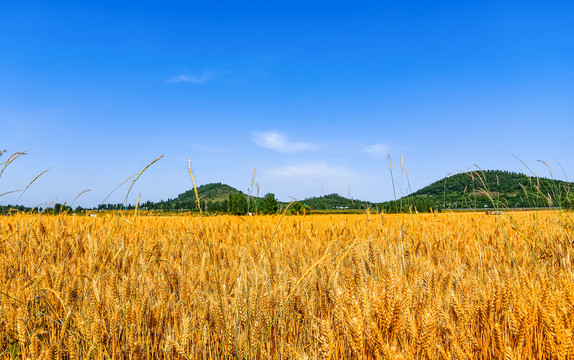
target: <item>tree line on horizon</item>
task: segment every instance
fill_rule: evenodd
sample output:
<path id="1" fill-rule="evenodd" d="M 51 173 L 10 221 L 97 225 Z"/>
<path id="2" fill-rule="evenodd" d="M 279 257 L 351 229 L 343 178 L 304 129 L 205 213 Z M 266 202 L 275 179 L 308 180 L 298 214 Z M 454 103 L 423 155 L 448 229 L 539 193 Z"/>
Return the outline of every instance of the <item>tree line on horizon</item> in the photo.
<path id="1" fill-rule="evenodd" d="M 440 211 L 449 209 L 508 208 L 560 207 L 572 210 L 574 202 L 574 184 L 565 181 L 527 176 L 511 172 L 490 170 L 486 171 L 462 173 L 448 176 L 404 197 L 394 200 L 381 203 L 374 203 L 346 198 L 337 194 L 331 194 L 293 202 L 288 209 L 291 214 L 308 213 L 313 210 L 332 211 L 346 211 L 369 210 L 387 213 Z M 278 201 L 273 193 L 269 193 L 262 197 L 248 195 L 226 184 L 213 183 L 198 186 L 199 206 L 194 190 L 189 190 L 172 199 L 155 202 L 148 201 L 137 206 L 142 210 L 177 211 L 203 212 L 214 214 L 227 214 L 244 215 L 249 213 L 258 214 L 271 214 L 284 211 L 290 203 Z M 75 212 L 79 213 L 85 210 L 136 210 L 135 204 L 101 204 L 94 208 L 86 209 L 79 206 L 73 209 L 68 205 L 57 203 L 47 209 L 33 208 L 48 213 Z M 5 205 L 0 207 L 0 213 L 4 214 L 16 211 L 29 211 L 33 209 L 21 205 L 15 206 Z"/>

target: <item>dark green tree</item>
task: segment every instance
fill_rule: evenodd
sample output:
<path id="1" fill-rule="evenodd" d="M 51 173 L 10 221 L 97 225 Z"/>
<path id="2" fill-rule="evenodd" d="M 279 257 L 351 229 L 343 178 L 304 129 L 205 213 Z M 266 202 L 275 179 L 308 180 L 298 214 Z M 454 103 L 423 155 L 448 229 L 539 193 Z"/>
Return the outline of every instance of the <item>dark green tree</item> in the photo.
<path id="1" fill-rule="evenodd" d="M 262 201 L 259 207 L 259 212 L 263 214 L 272 214 L 277 213 L 279 206 L 279 204 L 273 193 L 269 193 L 264 196 Z"/>
<path id="2" fill-rule="evenodd" d="M 570 194 L 566 196 L 564 201 L 563 202 L 562 206 L 567 209 L 574 209 L 574 194 Z"/>
<path id="3" fill-rule="evenodd" d="M 65 204 L 56 203 L 54 206 L 53 213 L 57 214 L 62 213 L 71 213 L 73 209 L 69 206 L 64 203 Z"/>
<path id="4" fill-rule="evenodd" d="M 229 201 L 226 199 L 221 202 L 220 209 L 221 212 L 228 212 L 229 210 Z"/>
<path id="5" fill-rule="evenodd" d="M 291 214 L 295 214 L 302 215 L 308 214 L 310 210 L 310 206 L 302 204 L 299 202 L 294 202 L 291 206 L 289 210 Z"/>
<path id="6" fill-rule="evenodd" d="M 239 215 L 245 215 L 247 212 L 247 200 L 246 196 L 240 193 L 235 194 L 231 195 L 230 200 L 230 211 L 232 214 Z"/>

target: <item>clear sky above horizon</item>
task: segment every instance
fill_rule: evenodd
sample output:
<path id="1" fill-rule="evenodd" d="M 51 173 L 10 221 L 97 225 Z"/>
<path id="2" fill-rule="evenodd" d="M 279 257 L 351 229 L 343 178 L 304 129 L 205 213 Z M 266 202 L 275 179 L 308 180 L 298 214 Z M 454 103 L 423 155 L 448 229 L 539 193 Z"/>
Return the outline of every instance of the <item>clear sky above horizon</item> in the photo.
<path id="1" fill-rule="evenodd" d="M 281 201 L 333 193 L 376 202 L 394 198 L 387 156 L 392 158 L 395 178 L 400 185 L 402 156 L 413 192 L 451 173 L 479 168 L 527 171 L 522 161 L 541 176 L 551 176 L 543 160 L 551 166 L 553 178 L 574 177 L 574 2 L 568 1 L 277 1 L 230 2 L 148 1 L 7 1 L 0 2 L 0 150 L 6 150 L 0 161 L 6 161 L 11 153 L 28 149 L 27 155 L 11 163 L 0 177 L 0 193 L 23 189 L 37 174 L 50 167 L 17 201 L 29 206 L 70 202 L 85 189 L 74 205 L 96 206 L 118 185 L 161 155 L 165 156 L 146 171 L 133 188 L 129 202 L 172 198 L 192 187 L 187 168 L 189 158 L 197 183 L 223 182 L 247 192 L 254 167 L 261 194 L 273 191 Z M 127 183 L 105 202 L 122 202 L 127 190 Z M 0 204 L 14 203 L 21 193 L 0 196 Z"/>

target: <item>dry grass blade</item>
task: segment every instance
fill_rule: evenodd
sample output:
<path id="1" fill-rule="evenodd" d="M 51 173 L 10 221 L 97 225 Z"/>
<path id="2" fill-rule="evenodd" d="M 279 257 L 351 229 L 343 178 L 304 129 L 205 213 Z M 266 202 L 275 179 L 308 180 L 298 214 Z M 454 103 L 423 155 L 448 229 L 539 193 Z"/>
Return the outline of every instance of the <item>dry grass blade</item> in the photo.
<path id="1" fill-rule="evenodd" d="M 0 163 L 1 166 L 2 164 L 2 168 L 0 171 L 0 177 L 2 176 L 6 168 L 15 160 L 19 157 L 23 155 L 27 155 L 27 150 L 21 152 L 17 152 L 11 155 L 10 156 L 6 162 Z M 2 154 L 7 150 L 4 150 L 0 153 Z"/>
<path id="2" fill-rule="evenodd" d="M 131 191 L 134 185 L 143 173 L 152 165 L 159 160 L 165 156 L 163 154 L 152 161 L 148 164 L 136 175 L 135 179 L 131 182 L 127 192 L 124 200 L 124 204 L 127 203 L 128 198 Z"/>
<path id="3" fill-rule="evenodd" d="M 88 191 L 92 191 L 89 189 L 85 189 L 87 190 L 84 190 L 77 195 L 74 199 L 71 205 L 72 207 L 73 205 L 78 198 L 85 193 L 90 192 Z"/>
<path id="4" fill-rule="evenodd" d="M 197 204 L 200 214 L 202 214 L 202 211 L 199 198 L 197 189 L 193 174 L 191 168 L 191 159 L 189 159 L 188 164 L 188 169 L 192 182 L 196 199 Z"/>

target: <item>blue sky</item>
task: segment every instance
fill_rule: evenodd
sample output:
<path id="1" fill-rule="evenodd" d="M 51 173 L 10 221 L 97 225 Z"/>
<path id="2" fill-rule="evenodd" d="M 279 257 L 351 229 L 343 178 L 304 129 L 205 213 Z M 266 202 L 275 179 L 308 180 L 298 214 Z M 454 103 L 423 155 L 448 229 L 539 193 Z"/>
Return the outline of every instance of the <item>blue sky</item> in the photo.
<path id="1" fill-rule="evenodd" d="M 0 178 L 0 193 L 24 188 L 40 171 L 51 168 L 21 196 L 20 204 L 71 203 L 79 192 L 89 189 L 74 205 L 96 206 L 120 183 L 160 155 L 165 155 L 137 181 L 129 200 L 141 195 L 142 201 L 172 198 L 192 186 L 186 167 L 190 158 L 197 183 L 223 182 L 246 191 L 254 168 L 261 195 L 272 191 L 282 200 L 334 193 L 374 201 L 393 199 L 387 155 L 391 156 L 399 183 L 402 156 L 413 191 L 459 170 L 476 169 L 526 170 L 517 157 L 542 176 L 550 175 L 542 160 L 550 164 L 555 178 L 574 177 L 574 24 L 574 4 L 570 1 L 348 1 L 328 2 L 271 1 L 260 2 L 116 1 L 7 1 L 0 2 L 0 150 L 7 150 L 0 160 L 5 161 L 10 153 L 27 149 L 29 154 L 12 163 Z M 123 186 L 107 201 L 122 202 L 128 188 Z M 19 193 L 0 196 L 0 204 L 14 203 Z"/>

